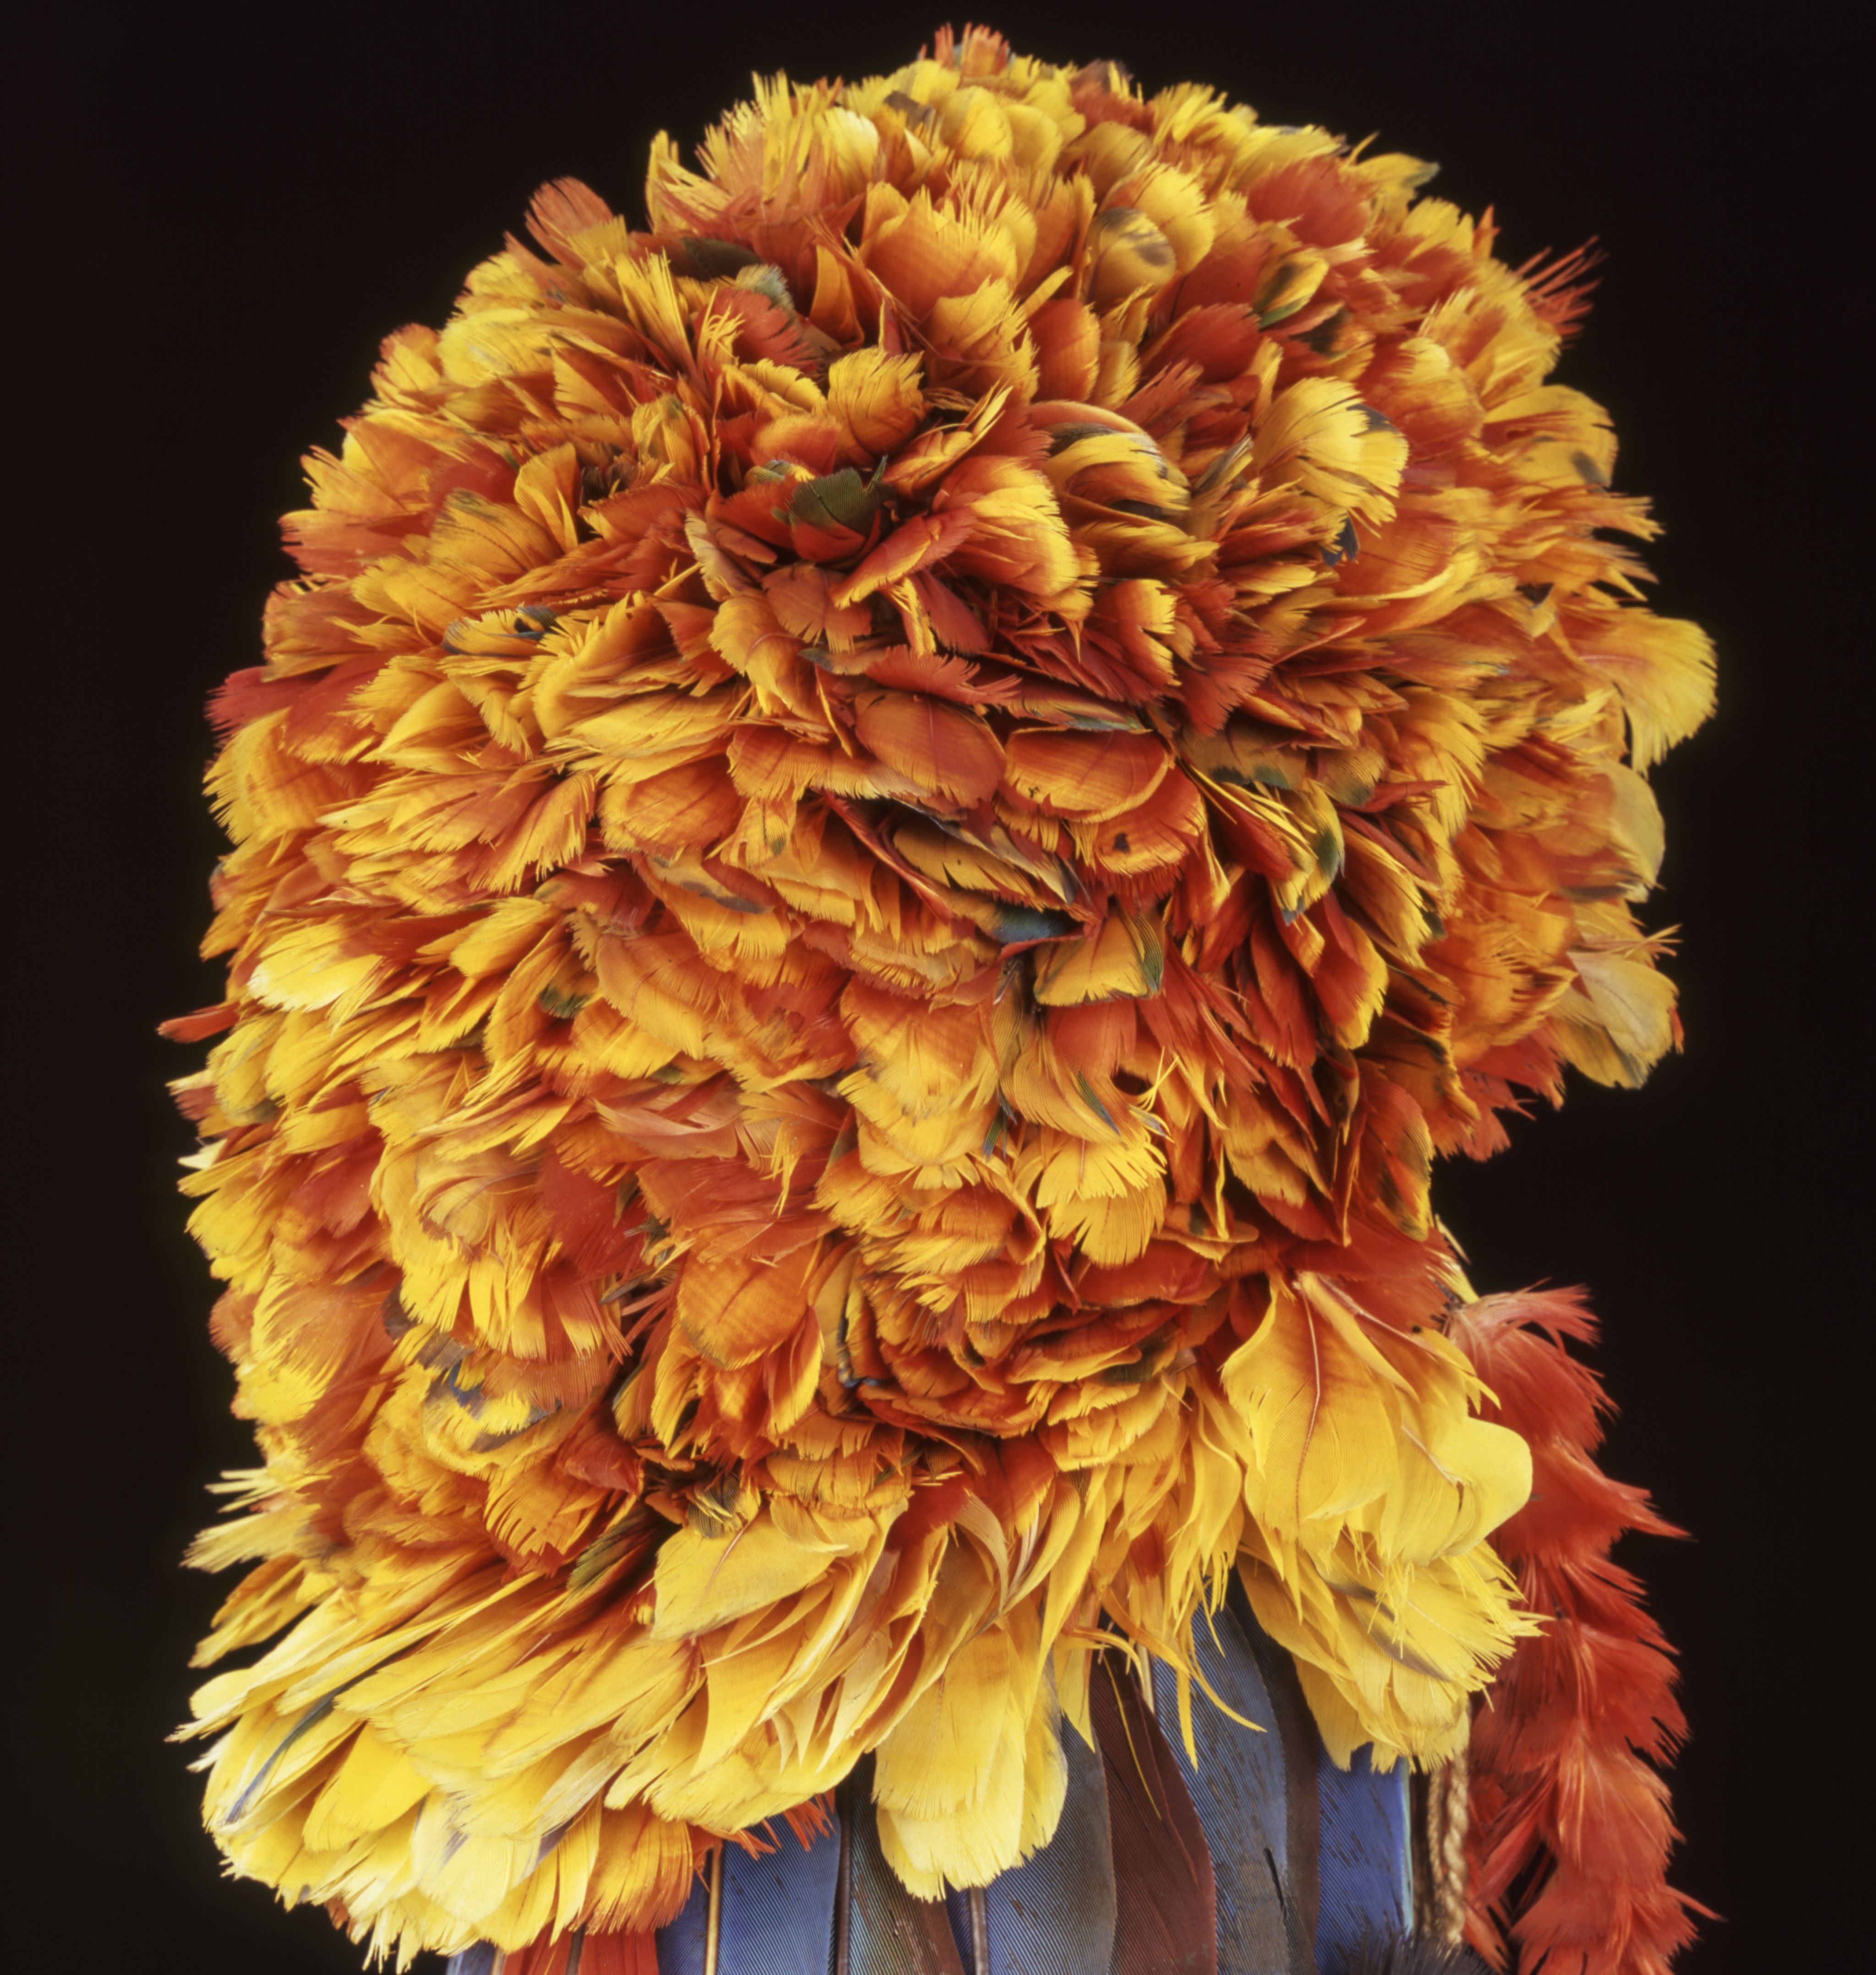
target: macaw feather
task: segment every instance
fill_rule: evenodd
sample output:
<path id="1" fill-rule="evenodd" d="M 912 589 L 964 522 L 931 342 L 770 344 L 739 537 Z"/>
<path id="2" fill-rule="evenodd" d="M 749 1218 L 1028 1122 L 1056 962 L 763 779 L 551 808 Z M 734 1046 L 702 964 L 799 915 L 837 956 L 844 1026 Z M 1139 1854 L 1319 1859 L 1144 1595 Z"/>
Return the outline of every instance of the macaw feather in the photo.
<path id="1" fill-rule="evenodd" d="M 1298 1857 L 1292 1858 L 1292 1807 L 1305 1782 L 1289 1774 L 1290 1753 L 1249 1637 L 1229 1605 L 1195 1618 L 1190 1674 L 1177 1673 L 1164 1662 L 1154 1668 L 1154 1698 L 1210 1852 L 1216 1905 L 1219 1970 L 1259 1967 L 1307 1975 L 1312 1917 L 1305 1895 L 1313 1871 L 1314 1832 Z"/>
<path id="2" fill-rule="evenodd" d="M 301 570 L 267 605 L 263 659 L 217 692 L 209 794 L 233 841 L 213 888 L 225 998 L 166 1027 L 209 1054 L 176 1093 L 205 1140 L 182 1182 L 222 1293 L 212 1323 L 265 1452 L 190 1561 L 250 1570 L 215 1619 L 190 1733 L 208 1736 L 206 1818 L 232 1869 L 320 1904 L 377 1957 L 451 1955 L 460 1975 L 645 1975 L 647 1970 L 1301 1970 L 1368 1952 L 1404 1921 L 1407 1771 L 1473 1751 L 1472 1881 L 1442 1890 L 1483 1949 L 1644 1975 L 1687 1931 L 1662 1875 L 1671 1830 L 1654 1770 L 1678 1730 L 1659 1642 L 1602 1558 L 1618 1526 L 1660 1526 L 1591 1465 L 1596 1399 L 1558 1346 L 1575 1306 L 1473 1302 L 1431 1197 L 1434 1155 L 1495 1150 L 1503 1113 L 1581 1073 L 1633 1086 L 1680 1037 L 1660 935 L 1637 924 L 1664 851 L 1648 771 L 1712 706 L 1707 640 L 1644 607 L 1608 418 L 1549 373 L 1581 311 L 1581 263 L 1508 269 L 1485 222 L 1417 194 L 1426 167 L 1259 120 L 1194 86 L 1144 97 L 1116 66 L 1056 67 L 973 28 L 884 77 L 758 83 L 687 163 L 667 138 L 653 150 L 642 231 L 571 179 L 537 196 L 530 231 L 473 271 L 446 326 L 400 330 L 286 533 Z"/>
<path id="3" fill-rule="evenodd" d="M 1127 1975 L 1157 1970 L 1171 1975 L 1218 1975 L 1217 1901 L 1213 1859 L 1203 1828 L 1163 1731 L 1131 1681 L 1121 1675 L 1111 1659 L 1098 1668 L 1091 1684 L 1091 1710 L 1104 1765 L 1117 1900 L 1114 1964 Z"/>

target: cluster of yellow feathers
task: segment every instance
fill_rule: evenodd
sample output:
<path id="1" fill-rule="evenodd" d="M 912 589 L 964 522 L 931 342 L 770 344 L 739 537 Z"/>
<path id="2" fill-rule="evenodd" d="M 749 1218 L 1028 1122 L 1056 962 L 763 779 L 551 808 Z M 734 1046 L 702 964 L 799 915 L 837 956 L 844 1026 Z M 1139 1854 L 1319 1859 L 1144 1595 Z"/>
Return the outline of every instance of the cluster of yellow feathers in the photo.
<path id="1" fill-rule="evenodd" d="M 1532 1622 L 1486 1539 L 1529 1487 L 1525 1443 L 1476 1416 L 1479 1382 L 1442 1324 L 1465 1286 L 1426 1201 L 1432 1155 L 1493 1149 L 1496 1111 L 1562 1070 L 1632 1083 L 1674 1039 L 1671 996 L 1631 915 L 1660 855 L 1645 768 L 1707 709 L 1711 657 L 1699 632 L 1638 607 L 1634 560 L 1598 531 L 1651 532 L 1641 504 L 1608 490 L 1614 441 L 1596 406 L 1545 381 L 1575 302 L 1568 286 L 1496 261 L 1491 227 L 1416 193 L 1423 167 L 1257 120 L 1194 85 L 1144 99 L 1117 70 L 1050 66 L 976 31 L 890 76 L 849 84 L 762 83 L 686 169 L 661 140 L 640 232 L 571 182 L 540 196 L 532 232 L 476 268 L 446 328 L 401 330 L 289 534 L 304 573 L 269 604 L 266 662 L 224 688 L 213 790 L 235 845 L 216 881 L 229 1001 L 172 1029 L 222 1039 L 181 1095 L 204 1129 L 194 1227 L 228 1287 L 215 1321 L 265 1455 L 196 1560 L 255 1559 L 200 1658 L 281 1638 L 199 1692 L 211 1826 L 231 1861 L 394 1954 L 654 1926 L 677 1910 L 709 1849 L 783 1814 L 799 1822 L 870 1751 L 887 1855 L 915 1891 L 982 1883 L 1048 1839 L 1099 1649 L 1188 1664 L 1191 1620 L 1238 1569 L 1337 1753 L 1437 1760 L 1464 1743 L 1470 1699 Z"/>

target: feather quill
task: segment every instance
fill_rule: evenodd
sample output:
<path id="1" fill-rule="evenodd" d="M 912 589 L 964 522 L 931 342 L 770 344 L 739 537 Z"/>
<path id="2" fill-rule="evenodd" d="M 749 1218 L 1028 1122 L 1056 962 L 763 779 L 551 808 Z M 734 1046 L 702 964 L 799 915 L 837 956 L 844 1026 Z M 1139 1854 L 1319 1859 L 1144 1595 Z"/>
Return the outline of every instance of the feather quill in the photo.
<path id="1" fill-rule="evenodd" d="M 680 1912 L 657 1934 L 657 1949 L 659 1975 L 719 1975 L 719 1954 L 721 1938 L 722 1852 L 719 1849 L 709 1855 Z"/>

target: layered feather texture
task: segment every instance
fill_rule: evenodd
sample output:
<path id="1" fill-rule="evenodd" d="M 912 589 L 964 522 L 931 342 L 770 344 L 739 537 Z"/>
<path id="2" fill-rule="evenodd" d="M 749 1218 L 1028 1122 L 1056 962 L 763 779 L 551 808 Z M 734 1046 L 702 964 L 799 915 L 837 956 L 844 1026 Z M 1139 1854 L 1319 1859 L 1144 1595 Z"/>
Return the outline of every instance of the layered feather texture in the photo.
<path id="1" fill-rule="evenodd" d="M 1471 1735 L 1467 1937 L 1499 1967 L 1515 1940 L 1522 1967 L 1541 1966 L 1568 1975 L 1660 1975 L 1709 1911 L 1667 1885 L 1664 1870 L 1675 1835 L 1660 1766 L 1685 1733 L 1667 1641 L 1642 1606 L 1636 1579 L 1608 1559 L 1613 1542 L 1628 1530 L 1677 1536 L 1639 1490 L 1609 1480 L 1593 1461 L 1608 1402 L 1593 1371 L 1566 1351 L 1565 1342 L 1592 1342 L 1596 1329 L 1578 1292 L 1482 1298 L 1457 1315 L 1452 1328 L 1493 1388 L 1493 1413 L 1525 1436 L 1532 1451 L 1534 1484 L 1531 1501 L 1500 1530 L 1499 1541 L 1530 1607 L 1553 1618 L 1541 1635 L 1523 1641 L 1500 1674 Z"/>
<path id="2" fill-rule="evenodd" d="M 1634 918 L 1661 852 L 1645 771 L 1710 705 L 1706 641 L 1640 603 L 1644 504 L 1611 490 L 1614 442 L 1598 407 L 1547 377 L 1578 305 L 1570 286 L 1494 259 L 1491 226 L 1415 193 L 1426 168 L 1257 120 L 1194 85 L 1143 98 L 1114 68 L 1052 67 L 975 31 L 891 75 L 850 84 L 761 83 L 686 166 L 660 140 L 640 232 L 570 182 L 538 196 L 531 230 L 476 269 L 446 327 L 400 330 L 287 534 L 303 573 L 268 605 L 265 661 L 220 691 L 212 792 L 235 843 L 214 885 L 229 996 L 173 1032 L 219 1041 L 179 1094 L 203 1129 L 193 1227 L 228 1287 L 214 1320 L 264 1455 L 196 1560 L 251 1564 L 200 1658 L 275 1641 L 198 1693 L 211 1826 L 235 1868 L 327 1908 L 377 1954 L 489 1950 L 588 1974 L 683 1911 L 700 1864 L 778 1818 L 811 1839 L 830 1797 L 869 1757 L 870 1837 L 909 1897 L 993 1887 L 1058 1832 L 1096 1658 L 1117 1644 L 1210 1707 L 1191 1627 L 1239 1572 L 1257 1621 L 1286 1653 L 1335 1764 L 1437 1761 L 1464 1747 L 1474 1696 L 1538 1623 L 1489 1538 L 1528 1495 L 1532 1426 L 1499 1422 L 1453 1316 L 1463 1285 L 1427 1198 L 1433 1155 L 1495 1149 L 1499 1110 L 1579 1070 L 1632 1084 L 1675 1039 L 1671 993 Z"/>
<path id="3" fill-rule="evenodd" d="M 1091 1742 L 1071 1730 L 1063 1737 L 1070 1778 L 1061 1823 L 1047 1845 L 989 1885 L 926 1902 L 911 1896 L 884 1860 L 866 1762 L 838 1793 L 833 1827 L 804 1842 L 784 1832 L 757 1858 L 732 1847 L 715 1855 L 678 1916 L 654 1934 L 573 1937 L 545 1975 L 591 1975 L 588 1962 L 663 1975 L 1384 1975 L 1483 1968 L 1459 1946 L 1406 1933 L 1401 1877 L 1408 1852 L 1399 1816 L 1404 1765 L 1381 1779 L 1361 1762 L 1348 1772 L 1334 1766 L 1312 1724 L 1292 1671 L 1234 1592 L 1226 1609 L 1199 1620 L 1195 1651 L 1223 1707 L 1180 1710 L 1163 1667 L 1149 1686 L 1111 1655 L 1091 1684 Z M 543 1975 L 541 1950 L 503 1954 L 485 1943 L 453 1958 L 448 1975 Z M 1275 1734 L 1236 1714 L 1233 1703 L 1248 1703 L 1271 1720 Z"/>

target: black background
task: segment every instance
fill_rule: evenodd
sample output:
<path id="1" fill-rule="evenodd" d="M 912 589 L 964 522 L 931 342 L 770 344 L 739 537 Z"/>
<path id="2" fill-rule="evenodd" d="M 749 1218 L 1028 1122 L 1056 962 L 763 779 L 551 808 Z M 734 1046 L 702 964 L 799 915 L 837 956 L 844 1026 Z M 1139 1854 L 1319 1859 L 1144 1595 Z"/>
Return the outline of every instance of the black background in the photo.
<path id="1" fill-rule="evenodd" d="M 282 1913 L 257 1885 L 220 1881 L 182 1750 L 161 1739 L 186 1711 L 187 1654 L 219 1592 L 176 1564 L 216 1471 L 252 1457 L 204 1323 L 212 1290 L 171 1188 L 189 1137 L 162 1088 L 200 1057 L 153 1039 L 157 1020 L 219 997 L 219 978 L 193 956 L 218 839 L 199 790 L 210 685 L 257 657 L 259 606 L 286 565 L 272 518 L 303 498 L 296 459 L 364 399 L 379 336 L 406 320 L 443 321 L 462 274 L 518 225 L 536 184 L 571 173 L 636 216 L 647 143 L 663 127 L 688 147 L 760 71 L 867 74 L 910 58 L 939 11 L 821 1 L 742 15 L 705 2 L 318 5 L 93 5 L 28 15 L 7 113 L 24 160 L 6 250 L 15 355 L 5 391 L 17 567 L 6 667 L 12 1018 L 18 1175 L 10 1362 L 12 1710 L 33 1742 L 11 1797 L 44 1852 L 12 1901 L 5 1965 L 45 1932 L 51 1968 L 186 1965 L 199 1974 L 356 1969 L 360 1957 L 318 1912 Z M 1058 60 L 1121 59 L 1149 88 L 1199 77 L 1281 122 L 1313 122 L 1442 162 L 1435 194 L 1499 212 L 1507 259 L 1599 235 L 1609 257 L 1588 325 L 1558 374 L 1609 406 L 1624 445 L 1616 484 L 1655 500 L 1659 609 L 1703 622 L 1722 652 L 1720 715 L 1657 774 L 1670 849 L 1654 922 L 1678 922 L 1687 1047 L 1638 1095 L 1576 1086 L 1564 1112 L 1516 1125 L 1511 1156 L 1441 1175 L 1437 1196 L 1486 1288 L 1587 1281 L 1607 1329 L 1598 1361 L 1621 1406 L 1608 1461 L 1694 1536 L 1624 1546 L 1683 1655 L 1692 1739 L 1678 1769 L 1679 1883 L 1726 1915 L 1680 1964 L 1687 1974 L 1838 1966 L 1829 1944 L 1860 1894 L 1832 1784 L 1863 1760 L 1863 1479 L 1849 1247 L 1867 1015 L 1851 947 L 1868 895 L 1851 808 L 1867 778 L 1868 551 L 1848 472 L 1866 416 L 1855 380 L 1871 328 L 1835 77 L 1849 62 L 1811 7 L 1314 5 L 1002 7 L 993 19 L 1022 49 Z"/>

